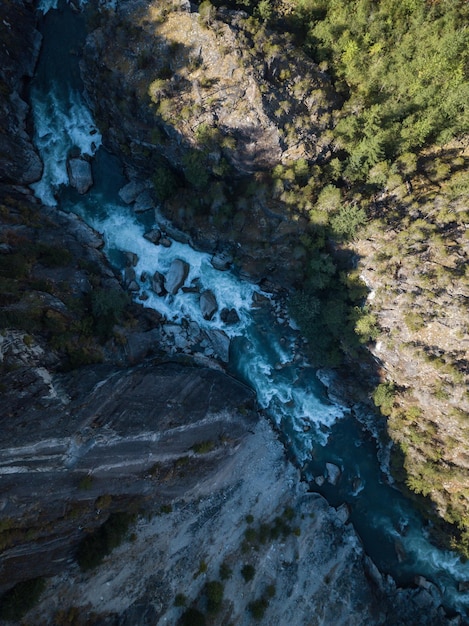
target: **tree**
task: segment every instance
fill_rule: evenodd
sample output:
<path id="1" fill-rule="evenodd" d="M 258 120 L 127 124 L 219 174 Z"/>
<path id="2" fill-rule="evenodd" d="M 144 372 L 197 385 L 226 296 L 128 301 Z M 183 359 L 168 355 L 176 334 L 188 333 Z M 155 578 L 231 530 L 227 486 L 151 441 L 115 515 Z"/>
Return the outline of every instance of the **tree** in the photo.
<path id="1" fill-rule="evenodd" d="M 210 26 L 213 22 L 216 16 L 216 9 L 209 0 L 204 0 L 199 6 L 199 13 L 200 19 L 204 25 Z"/>
<path id="2" fill-rule="evenodd" d="M 391 414 L 394 402 L 394 397 L 396 389 L 394 383 L 390 382 L 386 382 L 378 385 L 373 394 L 373 398 L 375 405 L 379 407 L 383 415 L 389 416 Z"/>

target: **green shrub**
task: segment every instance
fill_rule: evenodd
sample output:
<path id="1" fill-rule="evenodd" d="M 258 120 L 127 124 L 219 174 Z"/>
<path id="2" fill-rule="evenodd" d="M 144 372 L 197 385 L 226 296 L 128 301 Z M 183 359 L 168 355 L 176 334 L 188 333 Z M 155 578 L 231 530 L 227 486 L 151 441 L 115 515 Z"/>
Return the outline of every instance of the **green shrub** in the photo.
<path id="1" fill-rule="evenodd" d="M 0 619 L 5 620 L 18 621 L 35 605 L 44 589 L 45 585 L 45 579 L 40 577 L 18 583 L 1 597 L 0 602 Z"/>
<path id="2" fill-rule="evenodd" d="M 109 289 L 105 288 L 98 288 L 93 291 L 91 295 L 91 309 L 97 334 L 106 339 L 110 337 L 112 333 L 112 328 L 120 319 L 126 307 L 130 302 L 130 296 L 122 290 L 113 288 Z"/>
<path id="3" fill-rule="evenodd" d="M 186 153 L 183 159 L 184 173 L 187 182 L 196 189 L 203 189 L 208 185 L 209 179 L 207 160 L 203 152 L 193 150 L 193 151 Z"/>
<path id="4" fill-rule="evenodd" d="M 179 607 L 184 606 L 187 604 L 187 600 L 186 596 L 182 593 L 178 593 L 175 598 L 174 602 L 174 606 Z"/>
<path id="5" fill-rule="evenodd" d="M 78 548 L 76 558 L 80 568 L 84 571 L 97 567 L 110 552 L 122 543 L 128 530 L 130 524 L 134 519 L 134 515 L 124 512 L 118 512 L 110 515 L 107 521 L 98 529 L 93 533 L 85 537 L 81 542 Z"/>
<path id="6" fill-rule="evenodd" d="M 373 399 L 376 406 L 379 407 L 383 415 L 389 416 L 391 414 L 394 402 L 395 391 L 396 391 L 394 383 L 390 382 L 386 382 L 378 385 L 373 394 Z"/>
<path id="7" fill-rule="evenodd" d="M 220 569 L 219 571 L 221 580 L 225 580 L 229 579 L 232 575 L 232 570 L 225 561 L 220 565 Z"/>
<path id="8" fill-rule="evenodd" d="M 255 573 L 255 569 L 252 565 L 248 564 L 246 564 L 241 568 L 241 573 L 246 583 L 247 582 L 248 582 L 254 578 Z"/>
<path id="9" fill-rule="evenodd" d="M 248 604 L 248 609 L 254 619 L 258 620 L 262 619 L 268 606 L 268 601 L 264 598 L 260 598 Z"/>
<path id="10" fill-rule="evenodd" d="M 178 189 L 178 181 L 176 176 L 170 168 L 164 164 L 160 164 L 153 175 L 152 182 L 159 199 L 162 201 L 168 200 Z"/>
<path id="11" fill-rule="evenodd" d="M 206 622 L 204 614 L 200 611 L 194 608 L 188 608 L 182 615 L 178 622 L 178 626 L 206 626 Z"/>
<path id="12" fill-rule="evenodd" d="M 70 251 L 66 248 L 59 246 L 42 243 L 38 243 L 35 248 L 38 259 L 42 264 L 48 267 L 62 267 L 70 265 L 72 263 L 73 257 Z"/>
<path id="13" fill-rule="evenodd" d="M 223 600 L 224 588 L 223 584 L 219 581 L 208 581 L 205 586 L 205 594 L 207 597 L 207 610 L 211 613 L 215 613 L 219 611 L 221 607 Z"/>
<path id="14" fill-rule="evenodd" d="M 94 483 L 94 479 L 92 475 L 87 474 L 81 478 L 78 485 L 80 490 L 90 490 Z"/>
<path id="15" fill-rule="evenodd" d="M 203 454 L 207 453 L 211 451 L 215 448 L 215 443 L 211 440 L 207 440 L 194 444 L 191 448 L 195 453 L 199 454 Z"/>

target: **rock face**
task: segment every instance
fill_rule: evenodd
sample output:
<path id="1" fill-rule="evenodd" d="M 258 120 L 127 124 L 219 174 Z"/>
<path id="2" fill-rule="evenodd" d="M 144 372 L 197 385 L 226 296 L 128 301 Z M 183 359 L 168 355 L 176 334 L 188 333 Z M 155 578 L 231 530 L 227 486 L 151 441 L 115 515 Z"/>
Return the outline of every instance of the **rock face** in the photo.
<path id="1" fill-rule="evenodd" d="M 0 78 L 2 85 L 2 95 L 0 103 L 0 166 L 0 181 L 18 184 L 29 184 L 40 179 L 42 174 L 42 163 L 26 131 L 26 122 L 28 107 L 22 98 L 24 80 L 32 77 L 41 42 L 41 35 L 35 29 L 35 19 L 32 6 L 21 1 L 11 3 L 3 3 L 0 7 L 0 20 L 2 31 L 2 45 L 0 49 Z"/>
<path id="2" fill-rule="evenodd" d="M 42 378 L 31 373 L 23 379 L 23 389 L 19 412 L 12 411 L 14 389 L 1 398 L 2 411 L 10 411 L 9 428 L 3 431 L 1 451 L 2 497 L 2 521 L 20 518 L 20 530 L 11 528 L 1 536 L 7 547 L 3 550 L 0 569 L 1 590 L 24 578 L 55 573 L 62 567 L 61 560 L 70 558 L 85 529 L 100 523 L 96 516 L 97 498 L 107 494 L 107 513 L 117 506 L 123 508 L 136 498 L 156 506 L 158 502 L 182 496 L 214 472 L 222 474 L 224 465 L 236 445 L 245 437 L 255 420 L 253 393 L 246 387 L 218 371 L 168 364 L 118 371 L 108 366 L 87 367 L 68 376 Z M 21 421 L 24 436 L 17 442 L 17 429 Z M 21 530 L 26 525 L 29 535 Z"/>
<path id="3" fill-rule="evenodd" d="M 363 552 L 351 526 L 343 527 L 339 516 L 320 495 L 307 492 L 298 480 L 296 471 L 285 460 L 282 448 L 267 422 L 251 423 L 251 433 L 235 451 L 232 443 L 225 444 L 223 461 L 204 476 L 192 476 L 193 466 L 179 464 L 179 471 L 190 477 L 191 488 L 185 491 L 183 500 L 173 497 L 163 513 L 152 519 L 141 517 L 134 529 L 133 541 L 123 545 L 94 572 L 80 573 L 73 569 L 65 576 L 57 576 L 51 580 L 40 604 L 27 618 L 34 623 L 50 622 L 63 606 L 74 606 L 87 623 L 152 625 L 177 624 L 184 609 L 173 604 L 177 594 L 185 594 L 186 604 L 206 612 L 206 582 L 220 580 L 220 567 L 229 574 L 222 584 L 223 596 L 213 623 L 249 626 L 254 622 L 249 606 L 264 597 L 265 613 L 255 622 L 265 626 L 283 626 L 289 623 L 302 626 L 311 624 L 311 616 L 320 615 L 322 624 L 341 626 L 412 624 L 416 626 L 442 626 L 446 621 L 435 597 L 423 589 L 405 591 L 397 589 L 379 573 Z M 149 490 L 167 482 L 166 493 L 175 492 L 175 473 L 158 466 L 149 482 Z M 252 568 L 252 580 L 245 581 L 240 571 L 247 565 Z"/>
<path id="4" fill-rule="evenodd" d="M 467 330 L 467 304 L 469 297 L 469 284 L 465 270 L 469 262 L 469 243 L 467 237 L 467 193 L 452 193 L 459 176 L 456 172 L 436 184 L 420 173 L 412 176 L 412 187 L 416 195 L 423 193 L 428 200 L 414 213 L 411 208 L 412 199 L 402 187 L 396 195 L 386 194 L 381 199 L 387 215 L 397 210 L 402 214 L 409 214 L 410 218 L 389 229 L 390 219 L 379 228 L 371 227 L 362 239 L 356 242 L 360 271 L 370 290 L 367 305 L 378 321 L 380 332 L 376 342 L 371 348 L 376 361 L 380 363 L 383 383 L 387 383 L 382 409 L 387 416 L 387 430 L 403 458 L 404 471 L 399 477 L 418 493 L 426 494 L 425 499 L 442 518 L 458 527 L 463 536 L 469 536 L 469 459 L 467 451 L 467 430 L 469 407 L 468 384 L 469 336 Z M 450 146 L 462 161 L 469 159 L 467 139 Z"/>

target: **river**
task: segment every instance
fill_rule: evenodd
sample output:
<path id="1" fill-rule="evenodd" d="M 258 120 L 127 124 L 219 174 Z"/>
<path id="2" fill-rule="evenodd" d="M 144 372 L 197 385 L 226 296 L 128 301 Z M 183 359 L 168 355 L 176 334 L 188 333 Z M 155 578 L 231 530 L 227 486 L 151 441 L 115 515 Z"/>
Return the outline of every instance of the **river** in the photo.
<path id="1" fill-rule="evenodd" d="M 228 334 L 231 340 L 229 370 L 256 390 L 259 402 L 282 435 L 288 454 L 302 470 L 312 489 L 320 491 L 334 507 L 346 502 L 350 507 L 351 519 L 368 553 L 381 571 L 391 574 L 400 585 L 411 584 L 418 574 L 438 585 L 446 608 L 469 617 L 469 593 L 458 593 L 458 581 L 469 581 L 469 566 L 454 553 L 437 549 L 429 541 L 425 522 L 409 501 L 386 481 L 380 469 L 375 444 L 350 411 L 330 401 L 317 373 L 297 351 L 299 338 L 293 324 L 279 322 L 272 307 L 255 308 L 252 303 L 256 286 L 238 279 L 232 272 L 214 270 L 208 255 L 174 241 L 169 248 L 152 244 L 142 236 L 154 224 L 154 213 L 139 216 L 119 200 L 118 190 L 126 183 L 120 162 L 101 147 L 101 138 L 82 96 L 83 89 L 78 66 L 79 52 L 85 36 L 84 17 L 53 0 L 41 0 L 39 5 L 44 16 L 39 20 L 44 39 L 36 74 L 30 86 L 30 100 L 34 119 L 35 141 L 45 165 L 43 179 L 33 186 L 36 195 L 46 204 L 77 213 L 104 237 L 106 252 L 112 263 L 121 269 L 122 252 L 130 251 L 138 256 L 136 271 L 141 292 L 149 295 L 144 305 L 158 310 L 173 323 L 191 321 L 208 330 L 219 329 Z M 224 325 L 218 312 L 211 321 L 204 320 L 200 312 L 197 294 L 180 292 L 173 297 L 159 297 L 150 290 L 147 278 L 157 270 L 165 274 L 174 258 L 185 259 L 191 267 L 186 283 L 196 283 L 215 294 L 220 308 L 236 309 L 240 319 L 235 325 Z M 66 158 L 72 146 L 93 158 L 94 187 L 82 197 L 68 186 Z M 326 462 L 339 466 L 342 474 L 336 486 L 326 481 L 320 488 L 313 478 L 327 475 Z"/>

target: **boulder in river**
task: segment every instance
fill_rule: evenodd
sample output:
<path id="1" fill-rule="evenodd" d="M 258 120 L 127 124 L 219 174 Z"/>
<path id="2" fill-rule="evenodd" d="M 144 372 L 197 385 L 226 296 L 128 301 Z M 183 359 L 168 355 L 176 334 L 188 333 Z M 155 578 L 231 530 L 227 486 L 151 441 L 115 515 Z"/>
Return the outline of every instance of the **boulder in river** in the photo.
<path id="1" fill-rule="evenodd" d="M 217 253 L 212 257 L 211 262 L 212 266 L 219 271 L 223 271 L 228 270 L 233 260 L 232 256 L 227 253 Z"/>
<path id="2" fill-rule="evenodd" d="M 220 317 L 223 322 L 228 325 L 233 325 L 239 323 L 240 319 L 236 309 L 232 308 L 231 309 L 225 308 L 223 308 L 220 313 Z"/>
<path id="3" fill-rule="evenodd" d="M 172 295 L 176 294 L 184 283 L 188 275 L 190 267 L 188 263 L 180 259 L 174 259 L 172 262 L 168 272 L 165 278 L 164 286 L 167 292 Z"/>
<path id="4" fill-rule="evenodd" d="M 341 475 L 341 471 L 339 467 L 336 465 L 332 463 L 327 462 L 326 465 L 327 475 L 327 479 L 330 484 L 335 485 L 337 484 L 339 480 Z"/>
<path id="5" fill-rule="evenodd" d="M 151 282 L 151 286 L 152 290 L 159 296 L 163 296 L 166 292 L 165 287 L 165 277 L 160 272 L 156 271 L 155 272 L 152 277 Z"/>
<path id="6" fill-rule="evenodd" d="M 201 293 L 199 303 L 201 312 L 205 320 L 211 320 L 213 316 L 218 309 L 218 305 L 215 296 L 211 290 L 207 290 Z"/>
<path id="7" fill-rule="evenodd" d="M 156 245 L 159 244 L 161 239 L 162 235 L 161 231 L 158 229 L 152 229 L 152 230 L 144 234 L 144 238 Z"/>
<path id="8" fill-rule="evenodd" d="M 336 510 L 337 516 L 343 525 L 347 522 L 350 516 L 350 510 L 347 504 L 348 503 L 342 503 Z"/>
<path id="9" fill-rule="evenodd" d="M 133 252 L 129 251 L 125 251 L 124 254 L 129 265 L 133 267 L 137 265 L 139 259 L 137 254 Z"/>
<path id="10" fill-rule="evenodd" d="M 144 190 L 136 199 L 133 207 L 135 212 L 139 213 L 147 211 L 153 208 L 155 204 L 153 198 L 148 190 Z"/>
<path id="11" fill-rule="evenodd" d="M 133 203 L 142 192 L 145 188 L 145 185 L 142 181 L 132 180 L 119 190 L 118 194 L 121 199 L 124 203 L 129 204 Z"/>
<path id="12" fill-rule="evenodd" d="M 70 158 L 67 163 L 67 172 L 69 177 L 70 185 L 76 189 L 81 194 L 85 194 L 90 189 L 93 184 L 92 172 L 90 163 L 86 160 L 80 157 L 78 158 Z"/>

